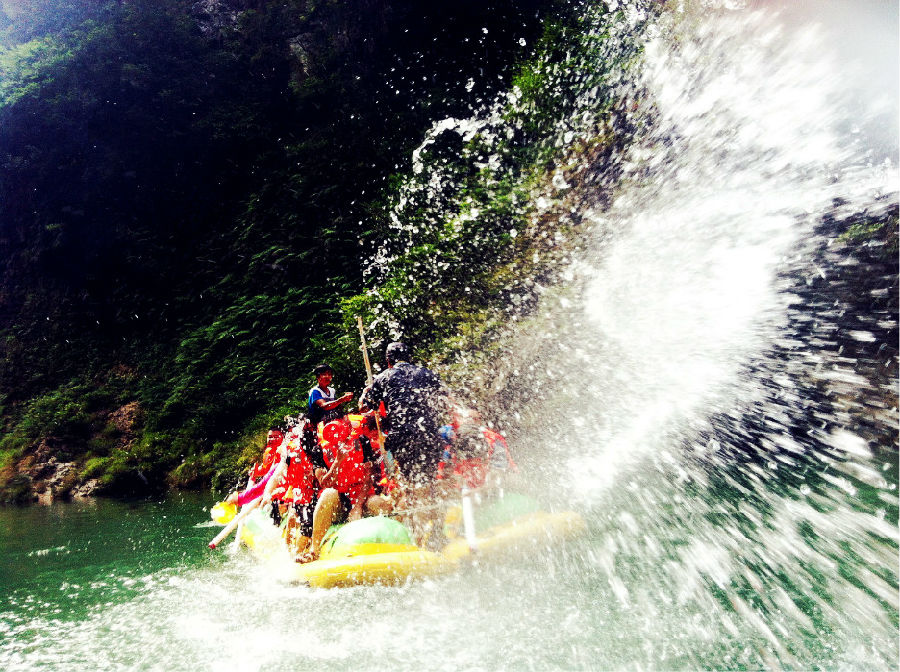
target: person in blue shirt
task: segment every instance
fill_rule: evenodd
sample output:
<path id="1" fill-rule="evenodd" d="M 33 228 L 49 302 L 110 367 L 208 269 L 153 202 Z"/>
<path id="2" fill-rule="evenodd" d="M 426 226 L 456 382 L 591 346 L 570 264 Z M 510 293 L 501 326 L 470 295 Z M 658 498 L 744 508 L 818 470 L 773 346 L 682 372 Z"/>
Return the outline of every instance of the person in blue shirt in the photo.
<path id="1" fill-rule="evenodd" d="M 353 399 L 353 395 L 350 391 L 335 399 L 335 390 L 330 386 L 333 376 L 333 372 L 330 366 L 326 364 L 318 364 L 313 371 L 318 383 L 310 390 L 308 401 L 308 419 L 311 426 L 314 430 L 322 420 L 329 421 L 338 415 L 335 411 L 342 405 Z"/>

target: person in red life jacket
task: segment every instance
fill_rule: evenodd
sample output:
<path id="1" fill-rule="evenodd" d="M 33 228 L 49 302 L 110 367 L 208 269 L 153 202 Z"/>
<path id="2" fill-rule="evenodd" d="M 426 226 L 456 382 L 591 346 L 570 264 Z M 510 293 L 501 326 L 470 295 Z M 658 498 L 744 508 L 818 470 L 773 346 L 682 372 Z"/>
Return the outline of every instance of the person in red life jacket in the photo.
<path id="1" fill-rule="evenodd" d="M 375 411 L 369 411 L 361 415 L 361 420 L 355 428 L 359 436 L 359 440 L 365 448 L 369 448 L 376 457 L 372 464 L 372 474 L 376 494 L 382 495 L 390 499 L 390 493 L 400 487 L 392 475 L 388 466 L 385 452 L 382 445 L 384 438 L 380 433 Z"/>
<path id="2" fill-rule="evenodd" d="M 316 468 L 325 466 L 321 453 L 305 450 L 302 440 L 302 424 L 296 424 L 287 434 L 279 426 L 276 432 L 270 432 L 272 450 L 267 454 L 272 456 L 263 461 L 270 464 L 269 469 L 258 482 L 240 493 L 232 493 L 225 501 L 243 506 L 261 497 L 261 507 L 272 503 L 275 524 L 280 526 L 283 515 L 286 519 L 284 534 L 289 548 L 295 555 L 307 550 L 312 536 L 313 521 L 319 492 L 319 488 L 315 473 Z M 275 445 L 276 435 L 284 435 L 284 440 Z"/>
<path id="3" fill-rule="evenodd" d="M 369 440 L 360 441 L 360 429 L 363 423 L 359 422 L 356 428 L 347 417 L 334 420 L 321 426 L 320 444 L 325 467 L 315 468 L 315 474 L 321 490 L 313 517 L 311 542 L 308 551 L 297 558 L 301 563 L 313 560 L 317 557 L 324 536 L 330 526 L 337 523 L 353 521 L 365 514 L 372 515 L 389 512 L 389 500 L 375 493 L 372 464 L 378 460 Z"/>
<path id="4" fill-rule="evenodd" d="M 239 499 L 246 499 L 248 493 L 252 491 L 254 484 L 258 484 L 272 469 L 278 455 L 278 450 L 285 438 L 285 428 L 279 425 L 272 425 L 267 432 L 266 441 L 261 461 L 252 465 L 249 471 L 249 476 L 246 490 L 242 493 L 235 491 L 229 494 L 225 501 L 234 504 L 239 503 Z"/>
<path id="5" fill-rule="evenodd" d="M 315 475 L 316 463 L 303 447 L 301 439 L 301 427 L 295 427 L 289 434 L 282 480 L 271 492 L 271 498 L 287 508 L 287 519 L 284 533 L 289 549 L 296 555 L 306 551 L 312 537 L 314 514 L 318 499 L 319 489 Z"/>
<path id="6" fill-rule="evenodd" d="M 261 478 L 268 472 L 275 460 L 278 448 L 285 439 L 285 432 L 284 428 L 278 425 L 273 425 L 268 430 L 263 454 L 260 462 L 253 465 L 250 470 L 250 479 L 255 482 Z"/>
<path id="7" fill-rule="evenodd" d="M 505 437 L 501 434 L 487 427 L 482 426 L 481 429 L 482 434 L 489 447 L 488 456 L 491 468 L 504 471 L 518 472 L 518 468 L 513 458 Z"/>
<path id="8" fill-rule="evenodd" d="M 283 469 L 279 470 L 288 446 L 285 430 L 282 426 L 273 425 L 267 434 L 267 443 L 263 456 L 262 463 L 255 463 L 251 468 L 247 486 L 245 490 L 241 492 L 236 491 L 229 494 L 225 501 L 229 503 L 242 506 L 260 497 L 267 489 L 271 491 L 275 484 L 281 481 Z M 271 514 L 274 524 L 280 525 L 284 511 L 280 501 L 275 500 L 269 495 L 266 501 L 266 505 L 271 504 Z M 262 467 L 267 467 L 266 471 L 262 472 Z M 272 487 L 268 485 L 272 480 Z"/>
<path id="9" fill-rule="evenodd" d="M 474 426 L 481 418 L 475 413 L 470 413 L 463 416 L 454 413 L 454 424 L 440 427 L 440 434 L 445 443 L 444 453 L 438 467 L 438 479 L 456 478 L 460 486 L 465 486 L 471 489 L 484 488 L 489 475 L 501 472 L 519 472 L 505 438 L 497 432 L 485 426 Z"/>
<path id="10" fill-rule="evenodd" d="M 376 459 L 369 443 L 369 451 L 365 450 L 357 432 L 348 419 L 342 418 L 324 425 L 322 429 L 322 439 L 320 443 L 327 470 L 319 469 L 320 483 L 325 488 L 334 488 L 340 495 L 348 520 L 355 520 L 361 517 L 366 499 L 374 489 L 372 474 L 372 462 Z"/>

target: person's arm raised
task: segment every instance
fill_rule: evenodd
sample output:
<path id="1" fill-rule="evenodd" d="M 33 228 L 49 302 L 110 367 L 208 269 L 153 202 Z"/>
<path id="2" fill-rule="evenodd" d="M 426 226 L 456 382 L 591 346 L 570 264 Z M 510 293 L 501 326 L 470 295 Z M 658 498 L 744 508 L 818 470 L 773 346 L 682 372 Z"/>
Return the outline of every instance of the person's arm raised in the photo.
<path id="1" fill-rule="evenodd" d="M 320 399 L 315 402 L 322 410 L 327 411 L 333 410 L 339 406 L 352 400 L 353 396 L 353 392 L 348 392 L 341 396 L 331 401 L 325 401 L 324 399 Z"/>

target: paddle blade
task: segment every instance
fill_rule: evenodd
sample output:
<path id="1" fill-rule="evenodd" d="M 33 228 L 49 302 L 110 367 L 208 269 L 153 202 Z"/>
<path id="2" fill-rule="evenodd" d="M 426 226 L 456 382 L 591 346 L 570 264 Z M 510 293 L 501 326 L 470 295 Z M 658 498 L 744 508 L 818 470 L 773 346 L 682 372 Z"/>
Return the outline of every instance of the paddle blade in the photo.
<path id="1" fill-rule="evenodd" d="M 225 502 L 218 502 L 210 511 L 212 520 L 220 524 L 224 525 L 228 523 L 233 519 L 237 512 L 237 505 Z"/>

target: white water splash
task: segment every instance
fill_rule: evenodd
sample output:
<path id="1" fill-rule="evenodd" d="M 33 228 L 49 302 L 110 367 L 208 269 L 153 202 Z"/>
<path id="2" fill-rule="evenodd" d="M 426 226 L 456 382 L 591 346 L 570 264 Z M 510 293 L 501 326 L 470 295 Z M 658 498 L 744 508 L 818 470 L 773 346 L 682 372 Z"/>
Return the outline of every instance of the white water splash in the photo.
<path id="1" fill-rule="evenodd" d="M 646 47 L 641 85 L 643 106 L 653 112 L 636 118 L 650 129 L 624 159 L 625 172 L 611 207 L 596 218 L 598 228 L 606 234 L 597 252 L 598 264 L 586 272 L 584 310 L 594 332 L 588 337 L 629 372 L 625 384 L 606 391 L 618 397 L 616 409 L 631 409 L 615 419 L 617 427 L 592 459 L 577 458 L 575 489 L 587 497 L 612 485 L 619 470 L 660 449 L 658 437 L 668 429 L 698 421 L 721 403 L 720 395 L 747 393 L 733 382 L 748 359 L 778 337 L 794 298 L 779 279 L 788 259 L 803 255 L 817 218 L 839 199 L 841 212 L 884 212 L 899 176 L 890 159 L 873 166 L 871 148 L 856 134 L 846 132 L 846 109 L 856 94 L 849 79 L 859 66 L 839 63 L 827 48 L 825 30 L 812 24 L 790 29 L 764 13 L 730 15 L 726 11 L 702 21 L 670 21 Z"/>

